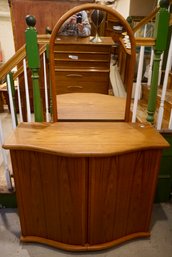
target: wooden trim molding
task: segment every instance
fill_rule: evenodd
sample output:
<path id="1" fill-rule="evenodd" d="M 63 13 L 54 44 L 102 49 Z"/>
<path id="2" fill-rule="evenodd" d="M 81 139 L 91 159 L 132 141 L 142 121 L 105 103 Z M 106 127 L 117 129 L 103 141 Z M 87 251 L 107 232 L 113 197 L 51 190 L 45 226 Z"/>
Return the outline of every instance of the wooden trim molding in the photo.
<path id="1" fill-rule="evenodd" d="M 139 37 L 141 38 L 137 37 L 136 40 L 136 45 L 139 46 L 154 46 L 155 44 L 155 38 L 147 38 Z"/>
<path id="2" fill-rule="evenodd" d="M 3 65 L 0 68 L 0 80 L 4 78 L 9 72 L 23 60 L 26 56 L 25 45 L 23 45 L 7 62 Z"/>

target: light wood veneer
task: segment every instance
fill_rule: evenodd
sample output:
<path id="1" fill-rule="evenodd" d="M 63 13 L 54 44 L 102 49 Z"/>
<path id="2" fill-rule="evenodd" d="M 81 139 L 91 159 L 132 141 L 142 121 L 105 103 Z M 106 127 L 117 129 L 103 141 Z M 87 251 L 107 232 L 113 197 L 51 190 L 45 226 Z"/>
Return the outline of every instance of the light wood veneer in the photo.
<path id="1" fill-rule="evenodd" d="M 21 228 L 21 240 L 25 242 L 39 242 L 70 251 L 81 251 L 105 249 L 133 238 L 150 236 L 149 228 L 153 201 L 162 149 L 169 145 L 155 129 L 148 125 L 115 122 L 59 122 L 54 124 L 24 123 L 19 126 L 5 143 L 3 147 L 10 150 L 15 181 Z"/>
<path id="2" fill-rule="evenodd" d="M 88 121 L 123 121 L 125 117 L 126 98 L 112 96 L 110 95 L 106 95 L 95 93 L 73 93 L 69 94 L 61 94 L 56 96 L 57 100 L 58 120 L 61 121 Z"/>

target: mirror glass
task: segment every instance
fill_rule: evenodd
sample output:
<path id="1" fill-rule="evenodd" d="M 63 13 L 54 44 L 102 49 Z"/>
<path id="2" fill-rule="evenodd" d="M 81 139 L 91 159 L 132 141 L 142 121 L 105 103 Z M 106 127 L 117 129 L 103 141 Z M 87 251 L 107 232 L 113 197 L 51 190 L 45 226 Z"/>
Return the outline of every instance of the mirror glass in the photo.
<path id="1" fill-rule="evenodd" d="M 127 88 L 128 77 L 130 72 L 128 66 L 131 55 L 130 48 L 131 48 L 129 36 L 127 34 L 125 28 L 117 17 L 101 10 L 90 9 L 88 10 L 83 10 L 66 19 L 56 35 L 54 56 L 55 54 L 56 92 L 57 95 L 73 93 L 99 93 L 105 95 L 110 95 L 116 97 L 116 105 L 112 105 L 112 108 L 117 108 L 117 120 L 124 120 L 125 112 Z M 71 105 L 74 100 L 70 99 L 69 104 Z M 59 100 L 59 109 L 60 107 L 61 100 Z M 96 100 L 95 94 L 93 98 Z M 75 99 L 74 94 L 72 99 Z M 112 117 L 107 115 L 110 119 Z"/>

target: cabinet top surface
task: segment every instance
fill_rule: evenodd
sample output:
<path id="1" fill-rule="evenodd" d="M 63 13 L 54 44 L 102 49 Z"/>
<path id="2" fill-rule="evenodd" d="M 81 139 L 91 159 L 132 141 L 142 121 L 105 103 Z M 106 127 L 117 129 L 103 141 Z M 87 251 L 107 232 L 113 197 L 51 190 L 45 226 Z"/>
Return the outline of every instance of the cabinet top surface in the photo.
<path id="1" fill-rule="evenodd" d="M 55 42 L 57 44 L 76 44 L 97 45 L 97 46 L 102 45 L 113 45 L 114 43 L 112 38 L 110 37 L 101 37 L 102 41 L 103 42 L 94 43 L 96 42 L 91 42 L 90 39 L 91 38 L 93 37 L 83 37 L 67 36 L 58 36 Z"/>
<path id="2" fill-rule="evenodd" d="M 169 145 L 165 140 L 154 128 L 149 125 L 145 125 L 136 123 L 116 122 L 57 122 L 55 123 L 21 123 L 6 141 L 3 146 L 5 149 L 22 150 L 28 150 L 44 152 L 65 156 L 109 156 L 134 151 L 140 149 L 151 149 L 168 147 Z"/>
<path id="3" fill-rule="evenodd" d="M 114 121 L 118 120 L 122 121 L 124 120 L 126 100 L 125 98 L 108 95 L 93 93 L 70 93 L 66 94 L 60 94 L 56 96 L 57 100 L 58 119 L 62 121 L 66 120 L 71 121 L 71 120 L 75 121 L 78 120 L 82 121 L 87 120 L 87 121 L 91 120 L 98 121 L 106 121 L 104 120 Z"/>

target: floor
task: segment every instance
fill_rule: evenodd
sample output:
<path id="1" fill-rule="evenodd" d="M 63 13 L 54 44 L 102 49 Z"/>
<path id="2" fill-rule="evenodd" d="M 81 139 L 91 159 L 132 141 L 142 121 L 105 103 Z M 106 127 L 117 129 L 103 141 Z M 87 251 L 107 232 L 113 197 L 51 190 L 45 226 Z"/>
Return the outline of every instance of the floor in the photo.
<path id="1" fill-rule="evenodd" d="M 10 115 L 7 107 L 6 105 L 3 113 L 0 113 L 0 128 L 1 126 L 2 130 L 0 129 L 3 137 L 2 144 L 8 136 L 9 136 L 12 131 L 12 126 L 11 115 Z M 12 170 L 10 164 L 10 162 L 9 151 L 5 150 L 2 150 L 1 145 L 0 146 L 0 181 L 0 193 L 2 192 L 6 192 L 8 191 L 7 186 L 5 172 L 5 167 L 3 159 L 3 154 L 5 154 L 7 158 L 8 162 L 9 170 Z M 2 152 L 3 151 L 5 152 Z"/>
<path id="2" fill-rule="evenodd" d="M 8 256 L 17 257 L 71 257 L 75 256 L 80 257 L 88 257 L 92 256 L 101 257 L 172 257 L 172 203 L 154 204 L 152 220 L 151 227 L 151 239 L 139 239 L 127 242 L 117 247 L 112 248 L 107 250 L 97 252 L 83 253 L 79 253 L 67 252 L 63 251 L 50 247 L 45 246 L 40 244 L 24 243 L 20 243 L 19 239 L 20 233 L 20 229 L 19 220 L 16 209 L 0 209 L 0 256 L 5 257 L 10 257 Z"/>

